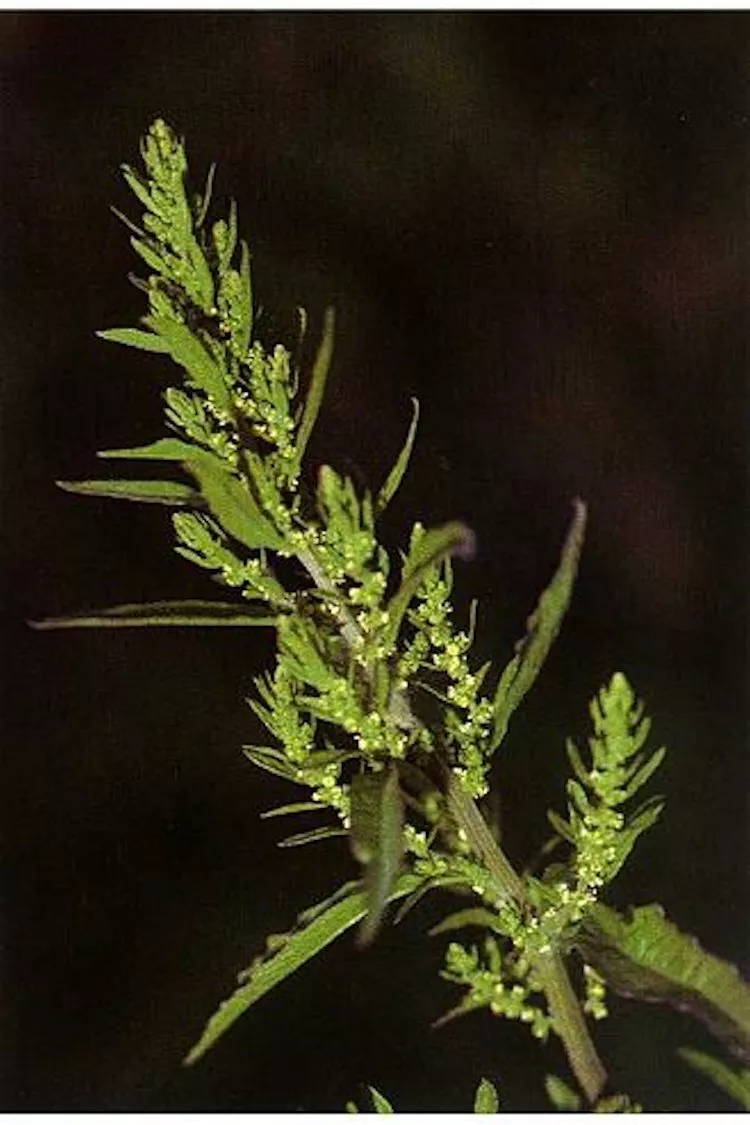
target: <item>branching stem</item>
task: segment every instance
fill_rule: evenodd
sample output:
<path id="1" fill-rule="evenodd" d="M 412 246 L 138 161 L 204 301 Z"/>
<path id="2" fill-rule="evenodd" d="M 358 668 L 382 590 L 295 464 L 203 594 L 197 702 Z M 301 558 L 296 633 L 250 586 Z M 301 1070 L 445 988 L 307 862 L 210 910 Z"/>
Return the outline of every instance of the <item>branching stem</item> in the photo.
<path id="1" fill-rule="evenodd" d="M 555 1029 L 562 1042 L 573 1072 L 591 1105 L 597 1101 L 606 1082 L 607 1074 L 597 1052 L 563 960 L 555 950 L 535 956 L 534 968 L 545 994 Z M 472 797 L 463 788 L 456 774 L 444 763 L 444 783 L 448 806 L 474 855 L 481 860 L 492 879 L 499 898 L 522 905 L 526 900 L 523 882 L 495 840 Z M 323 570 L 309 552 L 300 552 L 298 558 L 318 588 L 325 592 L 331 592 L 332 588 Z M 391 710 L 402 716 L 403 727 L 416 728 L 419 724 L 405 692 L 394 692 L 398 698 L 393 700 Z M 348 645 L 352 646 L 358 633 L 356 625 L 343 608 L 340 617 L 342 635 Z"/>

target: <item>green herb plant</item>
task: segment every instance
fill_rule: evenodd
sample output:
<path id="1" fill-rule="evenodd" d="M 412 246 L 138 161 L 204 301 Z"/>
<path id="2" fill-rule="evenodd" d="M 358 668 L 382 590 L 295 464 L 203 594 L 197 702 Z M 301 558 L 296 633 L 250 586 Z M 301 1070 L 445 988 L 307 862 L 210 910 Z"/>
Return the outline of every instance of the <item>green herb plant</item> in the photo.
<path id="1" fill-rule="evenodd" d="M 439 1023 L 481 1008 L 522 1025 L 539 1044 L 558 1036 L 571 1069 L 567 1078 L 547 1075 L 547 1094 L 558 1109 L 638 1110 L 629 1096 L 612 1091 L 591 1028 L 607 1015 L 606 990 L 678 1007 L 703 1021 L 740 1062 L 750 1063 L 750 991 L 733 967 L 708 954 L 671 924 L 657 904 L 618 914 L 601 899 L 640 837 L 660 816 L 664 803 L 654 795 L 637 802 L 666 753 L 647 746 L 651 726 L 625 674 L 616 671 L 590 701 L 592 734 L 585 752 L 568 741 L 567 808 L 548 813 L 554 835 L 535 870 L 521 870 L 507 855 L 479 809 L 514 714 L 533 686 L 567 611 L 584 538 L 587 508 L 577 499 L 558 565 L 510 659 L 499 672 L 471 659 L 476 602 L 467 623 L 457 622 L 452 608 L 453 560 L 472 556 L 472 531 L 455 520 L 429 529 L 415 522 L 407 546 L 397 555 L 379 540 L 379 518 L 401 484 L 414 445 L 419 411 L 417 400 L 402 448 L 377 493 L 370 494 L 329 464 L 313 474 L 305 461 L 308 443 L 321 405 L 333 353 L 334 312 L 327 310 L 313 367 L 304 373 L 288 347 L 264 345 L 255 334 L 249 246 L 239 238 L 235 203 L 225 217 L 209 221 L 214 167 L 201 193 L 189 192 L 184 144 L 162 120 L 154 121 L 142 143 L 143 171 L 124 165 L 124 178 L 144 210 L 140 226 L 124 219 L 148 276 L 134 280 L 149 306 L 140 326 L 99 332 L 105 340 L 170 358 L 181 377 L 164 395 L 168 433 L 146 446 L 98 453 L 106 462 L 172 463 L 184 470 L 182 482 L 165 475 L 58 483 L 71 492 L 160 504 L 171 509 L 176 551 L 234 594 L 231 599 L 132 604 L 35 623 L 39 627 L 232 626 L 276 629 L 275 666 L 257 677 L 251 706 L 268 733 L 266 744 L 245 747 L 248 760 L 288 782 L 291 802 L 266 813 L 298 825 L 282 842 L 286 847 L 345 836 L 362 874 L 299 916 L 288 934 L 273 936 L 211 1018 L 184 1060 L 193 1066 L 251 1005 L 350 928 L 363 948 L 431 891 L 447 893 L 452 907 L 432 933 L 448 935 L 443 975 L 458 998 Z M 683 1057 L 747 1106 L 750 1102 L 750 1071 L 686 1048 Z M 482 1078 L 475 1097 L 475 1112 L 497 1112 L 498 1092 Z M 393 1112 L 385 1096 L 372 1090 L 375 1111 Z M 420 702 L 431 695 L 430 720 Z"/>

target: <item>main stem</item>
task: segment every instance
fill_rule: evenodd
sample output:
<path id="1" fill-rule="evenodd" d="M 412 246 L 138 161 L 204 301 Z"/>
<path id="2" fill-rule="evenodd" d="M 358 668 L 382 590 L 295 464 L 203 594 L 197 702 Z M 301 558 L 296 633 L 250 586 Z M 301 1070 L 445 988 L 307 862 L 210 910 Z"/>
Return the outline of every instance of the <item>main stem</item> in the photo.
<path id="1" fill-rule="evenodd" d="M 557 951 L 535 955 L 533 966 L 546 997 L 555 1030 L 562 1042 L 572 1069 L 590 1104 L 598 1100 L 607 1078 L 606 1071 L 598 1055 L 562 957 Z M 462 829 L 473 852 L 482 862 L 493 880 L 494 888 L 502 899 L 512 899 L 519 905 L 524 903 L 526 896 L 522 881 L 495 840 L 473 799 L 462 787 L 456 775 L 447 768 L 447 802 L 458 825 Z"/>
<path id="2" fill-rule="evenodd" d="M 598 1055 L 562 957 L 556 950 L 534 956 L 533 967 L 545 994 L 555 1030 L 562 1042 L 572 1070 L 591 1105 L 598 1100 L 607 1079 L 606 1071 Z M 472 797 L 464 790 L 456 774 L 444 763 L 444 784 L 448 805 L 472 852 L 481 860 L 492 880 L 499 899 L 512 900 L 521 905 L 527 901 L 523 882 L 495 840 Z M 397 690 L 390 702 L 390 714 L 398 716 L 399 727 L 415 729 L 420 725 L 405 692 Z M 301 551 L 298 557 L 318 588 L 331 593 L 332 588 L 323 570 L 311 553 Z M 351 648 L 359 632 L 351 617 L 343 608 L 340 612 L 342 635 Z"/>

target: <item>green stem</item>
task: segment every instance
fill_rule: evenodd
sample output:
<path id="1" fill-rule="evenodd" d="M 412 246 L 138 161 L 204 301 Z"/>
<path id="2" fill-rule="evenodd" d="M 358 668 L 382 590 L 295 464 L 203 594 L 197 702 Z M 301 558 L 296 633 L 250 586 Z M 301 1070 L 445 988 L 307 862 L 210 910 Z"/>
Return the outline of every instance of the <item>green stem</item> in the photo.
<path id="1" fill-rule="evenodd" d="M 579 1002 L 572 987 L 563 959 L 556 950 L 534 957 L 533 966 L 546 997 L 555 1030 L 562 1042 L 572 1070 L 590 1103 L 597 1102 L 606 1081 L 607 1075 L 591 1037 Z M 522 906 L 526 898 L 522 881 L 496 842 L 471 796 L 465 792 L 455 774 L 446 767 L 448 804 L 472 851 L 481 860 L 494 881 L 495 888 L 502 899 L 511 898 Z"/>

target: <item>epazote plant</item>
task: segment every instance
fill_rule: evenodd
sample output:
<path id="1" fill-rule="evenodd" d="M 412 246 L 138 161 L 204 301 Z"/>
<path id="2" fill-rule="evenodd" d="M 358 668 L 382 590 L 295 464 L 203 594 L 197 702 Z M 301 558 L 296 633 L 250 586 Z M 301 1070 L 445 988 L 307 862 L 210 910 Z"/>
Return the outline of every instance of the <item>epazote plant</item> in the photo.
<path id="1" fill-rule="evenodd" d="M 443 975 L 461 996 L 439 1023 L 479 1008 L 525 1025 L 540 1043 L 556 1035 L 565 1049 L 574 1086 L 552 1074 L 545 1079 L 549 1098 L 559 1109 L 638 1110 L 627 1095 L 607 1091 L 607 1074 L 588 1025 L 607 1016 L 606 988 L 630 997 L 671 1004 L 696 1016 L 745 1064 L 750 1064 L 750 990 L 733 967 L 708 954 L 671 924 L 658 905 L 637 907 L 624 916 L 601 901 L 640 835 L 660 817 L 662 802 L 653 796 L 632 807 L 665 755 L 646 748 L 650 725 L 624 673 L 615 671 L 589 704 L 593 731 L 586 753 L 568 741 L 567 809 L 548 813 L 555 836 L 541 852 L 545 858 L 555 846 L 561 858 L 531 871 L 518 871 L 494 836 L 477 803 L 490 791 L 490 770 L 513 716 L 537 677 L 567 611 L 584 537 L 587 508 L 577 499 L 558 567 L 527 623 L 527 633 L 499 675 L 471 660 L 476 602 L 467 625 L 455 622 L 452 606 L 453 560 L 473 555 L 473 533 L 458 521 L 428 529 L 415 522 L 407 548 L 395 557 L 378 538 L 378 518 L 399 487 L 415 443 L 417 400 L 403 447 L 377 494 L 369 494 L 328 464 L 312 479 L 304 455 L 323 397 L 333 347 L 334 314 L 328 309 L 312 371 L 305 377 L 287 347 L 261 344 L 254 331 L 249 249 L 239 238 L 235 204 L 224 218 L 208 221 L 214 167 L 201 194 L 189 193 L 184 145 L 163 121 L 156 120 L 142 143 L 143 172 L 124 165 L 124 177 L 144 209 L 140 227 L 125 219 L 149 276 L 134 280 L 149 304 L 141 327 L 101 331 L 103 339 L 171 358 L 181 382 L 164 393 L 169 434 L 144 447 L 101 452 L 106 460 L 177 463 L 188 479 L 105 479 L 58 483 L 73 492 L 170 506 L 177 551 L 236 594 L 235 599 L 132 604 L 34 623 L 38 628 L 217 625 L 274 627 L 277 635 L 276 666 L 258 677 L 251 706 L 269 732 L 268 745 L 245 747 L 250 762 L 287 780 L 292 801 L 267 813 L 301 825 L 281 843 L 290 847 L 334 836 L 347 837 L 362 875 L 301 915 L 287 934 L 273 936 L 211 1019 L 184 1061 L 194 1064 L 247 1008 L 349 928 L 365 947 L 394 913 L 397 919 L 433 889 L 451 892 L 459 903 L 432 932 L 450 934 Z M 750 1072 L 686 1048 L 684 1057 L 748 1107 Z M 481 1114 L 498 1110 L 496 1088 L 482 1078 L 473 1107 Z M 372 1090 L 374 1110 L 392 1112 L 386 1097 Z"/>

